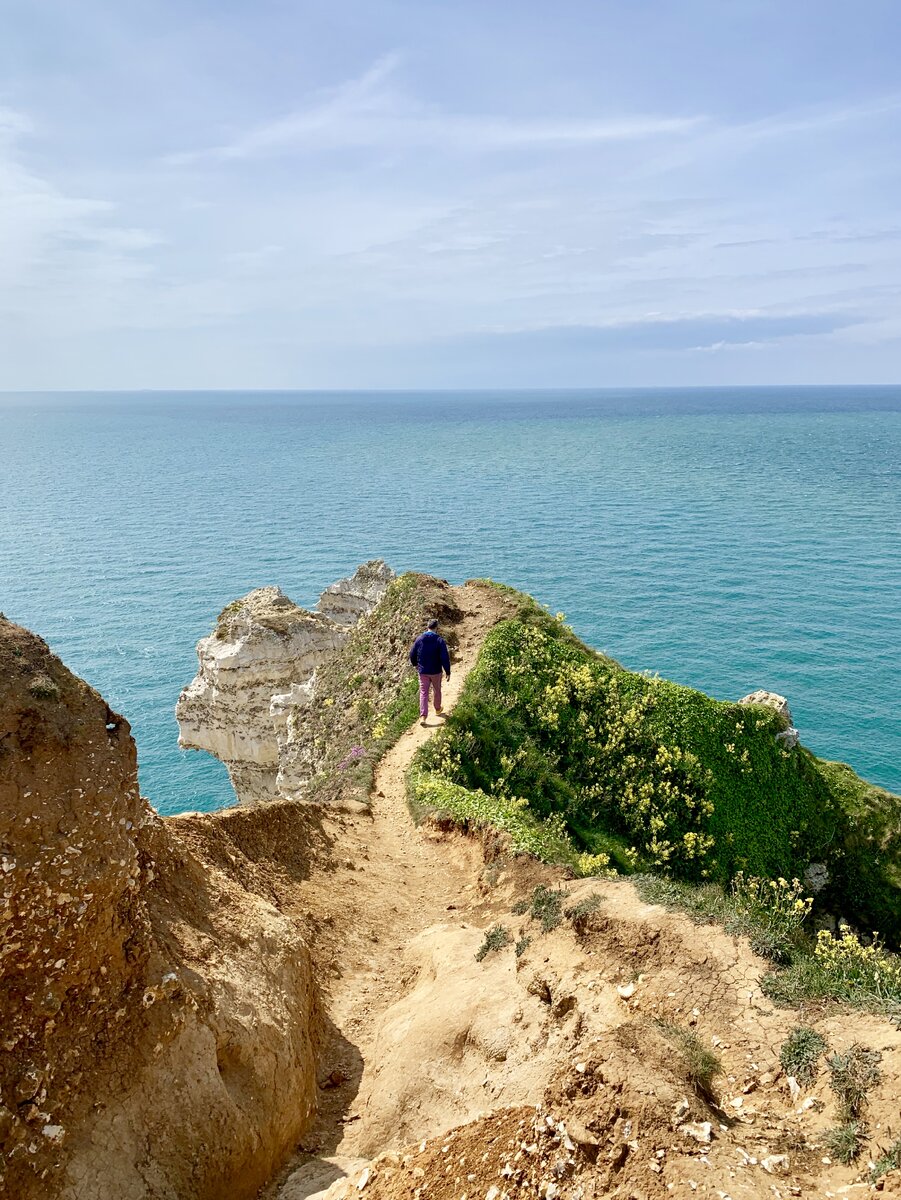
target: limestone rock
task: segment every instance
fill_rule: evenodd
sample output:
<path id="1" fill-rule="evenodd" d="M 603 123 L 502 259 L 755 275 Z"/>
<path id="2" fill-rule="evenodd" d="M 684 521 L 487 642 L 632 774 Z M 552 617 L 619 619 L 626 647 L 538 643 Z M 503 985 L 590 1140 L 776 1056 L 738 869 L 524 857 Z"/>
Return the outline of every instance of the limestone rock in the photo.
<path id="1" fill-rule="evenodd" d="M 708 1144 L 712 1141 L 713 1133 L 712 1123 L 708 1121 L 702 1121 L 700 1122 L 688 1122 L 683 1124 L 678 1127 L 678 1132 L 703 1144 Z"/>
<path id="2" fill-rule="evenodd" d="M 816 895 L 826 887 L 830 879 L 828 868 L 824 863 L 811 863 L 804 872 L 804 881 L 807 888 L 811 894 Z"/>
<path id="3" fill-rule="evenodd" d="M 238 800 L 246 804 L 293 797 L 317 769 L 311 753 L 299 753 L 296 726 L 315 697 L 315 672 L 341 648 L 358 618 L 378 605 L 395 573 L 380 559 L 363 564 L 351 577 L 339 581 L 323 592 L 317 613 L 296 606 L 278 587 L 262 587 L 229 604 L 220 614 L 213 634 L 197 643 L 199 672 L 181 695 L 176 706 L 180 746 L 207 751 L 225 763 Z M 285 771 L 285 758 L 290 757 L 290 769 Z"/>
<path id="4" fill-rule="evenodd" d="M 255 590 L 222 610 L 214 633 L 197 644 L 199 672 L 181 695 L 176 707 L 180 746 L 208 751 L 225 764 L 239 802 L 252 803 L 279 797 L 277 780 L 279 764 L 278 729 L 284 727 L 288 710 L 311 699 L 315 669 L 345 641 L 349 627 L 297 606 L 275 586 Z"/>
<path id="5" fill-rule="evenodd" d="M 785 749 L 791 749 L 798 745 L 799 739 L 799 731 L 794 727 L 792 715 L 786 698 L 778 694 L 761 689 L 747 695 L 737 702 L 742 705 L 762 705 L 772 709 L 780 716 L 783 727 L 781 731 L 776 734 L 776 739 Z"/>
<path id="6" fill-rule="evenodd" d="M 359 566 L 352 576 L 335 582 L 325 589 L 319 599 L 318 610 L 340 624 L 352 625 L 364 614 L 368 612 L 378 604 L 396 573 L 382 560 L 371 560 Z"/>

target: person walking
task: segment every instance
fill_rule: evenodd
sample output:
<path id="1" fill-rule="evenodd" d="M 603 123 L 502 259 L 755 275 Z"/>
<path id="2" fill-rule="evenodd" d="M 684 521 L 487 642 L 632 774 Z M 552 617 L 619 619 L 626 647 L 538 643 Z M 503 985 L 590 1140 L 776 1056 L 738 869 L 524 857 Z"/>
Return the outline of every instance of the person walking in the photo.
<path id="1" fill-rule="evenodd" d="M 409 656 L 411 664 L 416 667 L 419 673 L 420 689 L 420 704 L 421 724 L 425 727 L 429 704 L 429 693 L 431 689 L 435 711 L 438 716 L 443 716 L 441 691 L 442 669 L 449 681 L 451 673 L 450 658 L 446 642 L 438 633 L 438 620 L 430 619 L 426 631 L 417 638 L 410 650 Z"/>

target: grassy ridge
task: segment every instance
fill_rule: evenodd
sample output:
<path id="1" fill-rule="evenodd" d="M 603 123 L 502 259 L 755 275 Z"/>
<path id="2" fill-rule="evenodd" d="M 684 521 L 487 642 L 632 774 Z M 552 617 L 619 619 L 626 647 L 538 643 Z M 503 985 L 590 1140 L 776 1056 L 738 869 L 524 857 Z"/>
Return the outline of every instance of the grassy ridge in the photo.
<path id="1" fill-rule="evenodd" d="M 901 849 L 901 801 L 869 785 L 841 765 L 824 763 L 802 748 L 786 749 L 776 740 L 781 720 L 770 708 L 719 702 L 689 688 L 631 672 L 582 644 L 563 623 L 523 595 L 516 618 L 499 624 L 489 635 L 447 726 L 418 753 L 409 777 L 413 810 L 439 809 L 456 819 L 492 824 L 514 831 L 519 847 L 568 864 L 583 874 L 599 870 L 609 862 L 619 870 L 641 869 L 689 880 L 729 881 L 738 872 L 769 878 L 801 876 L 810 862 L 827 862 L 832 880 L 829 903 L 895 940 L 901 930 L 901 895 L 897 888 Z"/>

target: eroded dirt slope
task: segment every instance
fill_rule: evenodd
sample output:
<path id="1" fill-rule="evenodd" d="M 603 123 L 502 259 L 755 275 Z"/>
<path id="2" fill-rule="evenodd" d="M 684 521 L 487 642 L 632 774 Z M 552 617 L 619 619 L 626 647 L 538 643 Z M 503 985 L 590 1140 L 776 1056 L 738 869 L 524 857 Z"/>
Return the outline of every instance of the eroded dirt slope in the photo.
<path id="1" fill-rule="evenodd" d="M 515 1197 L 668 1196 L 755 1197 L 859 1194 L 867 1157 L 854 1169 L 834 1164 L 822 1145 L 822 1133 L 837 1120 L 824 1064 L 813 1087 L 798 1092 L 779 1067 L 779 1048 L 800 1014 L 774 1008 L 757 983 L 766 966 L 742 940 L 641 902 L 628 881 L 564 881 L 560 873 L 506 853 L 502 839 L 413 826 L 404 802 L 403 775 L 416 748 L 438 725 L 412 728 L 382 761 L 369 814 L 333 814 L 346 855 L 327 881 L 311 870 L 309 898 L 321 931 L 317 951 L 331 966 L 326 1003 L 331 1028 L 320 1068 L 320 1113 L 294 1159 L 262 1194 L 269 1200 L 303 1200 L 329 1190 L 329 1200 L 365 1193 L 377 1200 L 511 1200 Z M 877 1017 L 805 1014 L 839 1052 L 858 1040 L 882 1052 L 882 1080 L 869 1099 L 873 1157 L 900 1132 L 897 1098 L 901 1076 L 901 1033 Z M 454 590 L 464 617 L 448 704 L 452 703 L 488 626 L 506 613 L 496 596 L 471 586 Z M 600 902 L 582 930 L 565 918 L 551 932 L 511 909 L 540 883 L 566 888 L 564 909 L 592 896 Z M 708 1095 L 693 1087 L 673 1031 L 688 1032 L 723 1064 Z M 476 960 L 487 930 L 500 923 L 509 930 L 511 944 Z"/>

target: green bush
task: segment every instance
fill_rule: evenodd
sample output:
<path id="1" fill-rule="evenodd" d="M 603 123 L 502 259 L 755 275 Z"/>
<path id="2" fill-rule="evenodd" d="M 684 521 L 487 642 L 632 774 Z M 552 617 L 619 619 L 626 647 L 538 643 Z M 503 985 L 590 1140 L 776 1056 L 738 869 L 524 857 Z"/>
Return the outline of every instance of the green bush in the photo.
<path id="1" fill-rule="evenodd" d="M 863 1121 L 853 1120 L 828 1130 L 823 1135 L 824 1146 L 835 1158 L 846 1166 L 850 1166 L 861 1154 L 865 1141 L 868 1137 L 868 1130 L 866 1125 Z"/>
<path id="2" fill-rule="evenodd" d="M 848 769 L 822 762 L 802 748 L 786 749 L 776 738 L 782 719 L 769 707 L 720 702 L 687 687 L 632 672 L 580 643 L 566 625 L 523 595 L 515 618 L 500 623 L 490 632 L 447 725 L 417 755 L 410 778 L 413 811 L 431 805 L 443 789 L 451 816 L 507 828 L 521 849 L 570 866 L 576 874 L 651 871 L 693 881 L 716 880 L 725 885 L 740 872 L 763 880 L 800 878 L 810 861 L 827 862 L 832 880 L 826 901 L 854 914 L 880 913 L 884 935 L 894 940 L 901 931 L 901 826 L 897 819 L 897 800 L 861 781 Z M 787 958 L 786 938 L 771 925 L 759 933 L 757 949 L 778 961 Z"/>
<path id="3" fill-rule="evenodd" d="M 816 1078 L 818 1061 L 827 1048 L 827 1044 L 820 1034 L 808 1026 L 798 1026 L 790 1032 L 780 1051 L 780 1063 L 786 1075 L 794 1077 L 800 1085 L 807 1087 L 812 1084 Z"/>
<path id="4" fill-rule="evenodd" d="M 528 913 L 532 919 L 539 922 L 542 932 L 549 932 L 558 927 L 563 919 L 563 903 L 567 893 L 559 889 L 552 889 L 539 884 L 534 890 L 529 901 L 521 902 L 515 906 L 514 912 L 520 915 Z"/>

